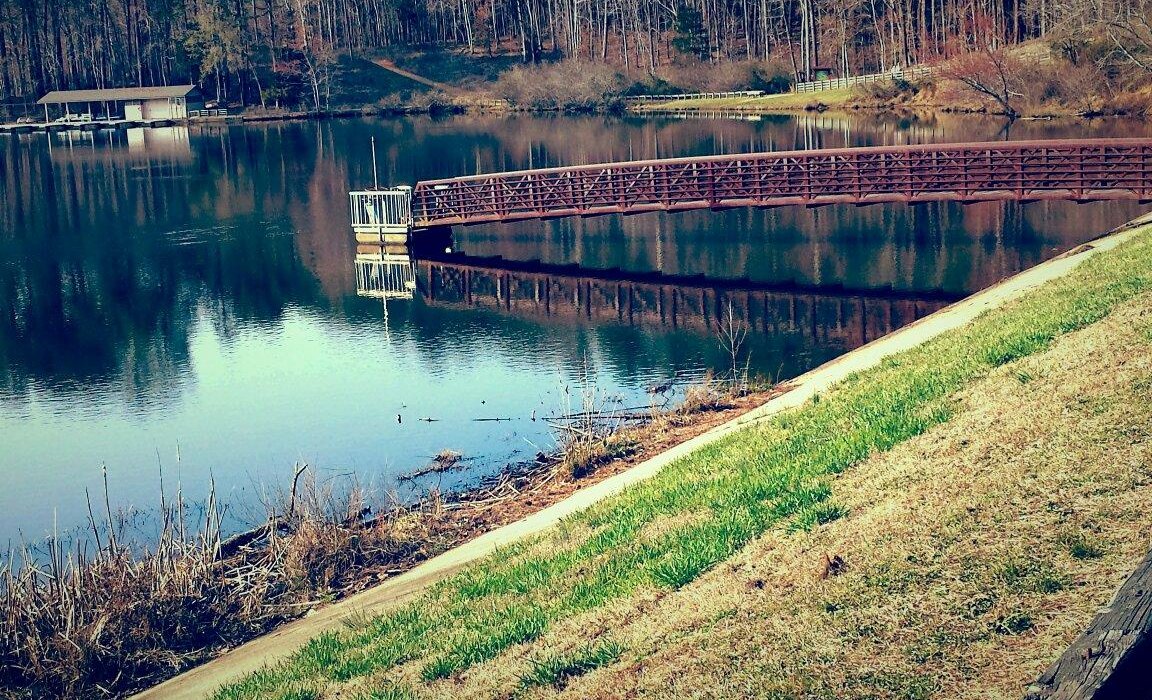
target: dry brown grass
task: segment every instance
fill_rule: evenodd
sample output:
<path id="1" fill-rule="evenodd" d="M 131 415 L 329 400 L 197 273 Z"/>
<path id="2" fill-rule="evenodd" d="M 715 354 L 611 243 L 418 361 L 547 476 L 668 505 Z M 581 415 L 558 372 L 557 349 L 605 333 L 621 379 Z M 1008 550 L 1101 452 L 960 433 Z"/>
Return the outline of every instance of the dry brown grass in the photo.
<path id="1" fill-rule="evenodd" d="M 795 93 L 791 92 L 757 97 L 741 97 L 683 100 L 665 103 L 640 104 L 632 107 L 632 111 L 644 113 L 677 112 L 682 111 L 767 113 L 805 111 L 842 110 L 849 107 L 856 94 L 852 88 L 842 88 L 814 93 Z"/>
<path id="2" fill-rule="evenodd" d="M 747 398 L 762 401 L 779 388 L 767 383 L 752 387 L 745 375 L 740 381 L 720 381 L 709 372 L 685 389 L 683 398 L 670 409 L 653 408 L 645 413 L 621 413 L 596 406 L 595 397 L 585 397 L 581 412 L 570 415 L 575 420 L 553 423 L 559 449 L 552 459 L 559 474 L 569 479 L 581 480 L 606 464 L 635 457 L 646 447 L 666 445 L 666 437 L 676 438 L 680 429 L 702 425 L 701 415 L 740 410 L 752 404 Z"/>
<path id="3" fill-rule="evenodd" d="M 520 519 L 677 442 L 685 440 L 768 399 L 768 391 L 722 402 L 722 388 L 712 385 L 689 391 L 690 401 L 668 413 L 655 412 L 646 424 L 588 434 L 568 444 L 562 453 L 447 501 L 436 491 L 415 506 L 370 502 L 357 488 L 341 494 L 318 486 L 307 472 L 282 507 L 270 507 L 272 525 L 235 540 L 221 540 L 216 509 L 194 524 L 182 502 L 166 506 L 162 535 L 147 551 L 108 541 L 104 524 L 97 527 L 98 551 L 66 550 L 50 542 L 45 558 L 28 552 L 0 569 L 0 698 L 112 698 L 149 686 L 320 606 L 362 589 L 487 530 Z M 463 457 L 447 449 L 433 459 L 434 470 L 454 468 Z"/>
<path id="4" fill-rule="evenodd" d="M 560 623 L 534 643 L 515 647 L 492 661 L 471 668 L 452 683 L 424 686 L 433 697 L 519 697 L 882 698 L 1018 698 L 1027 684 L 1068 645 L 1152 545 L 1148 515 L 1152 501 L 1152 296 L 1144 294 L 1094 325 L 1058 340 L 1049 351 L 1000 367 L 956 397 L 957 414 L 951 421 L 848 470 L 833 483 L 833 499 L 850 514 L 808 533 L 773 530 L 731 560 L 676 592 L 649 590 Z M 566 653 L 601 638 L 611 638 L 628 649 L 619 662 L 570 680 L 565 687 L 516 691 L 518 680 L 541 654 Z M 822 579 L 824 557 L 838 555 L 848 564 L 843 573 Z"/>
<path id="5" fill-rule="evenodd" d="M 221 540 L 218 512 L 210 500 L 206 518 L 194 524 L 182 501 L 164 507 L 162 530 L 156 543 L 144 551 L 115 538 L 115 527 L 93 524 L 94 552 L 79 543 L 70 549 L 50 540 L 43 556 L 28 549 L 8 560 L 0 571 L 0 599 L 5 604 L 0 626 L 0 698 L 113 697 L 160 680 L 307 611 L 311 607 L 361 588 L 377 574 L 438 546 L 436 498 L 411 508 L 392 507 L 365 520 L 365 501 L 359 490 L 337 495 L 306 478 L 292 494 L 292 505 L 248 537 Z"/>

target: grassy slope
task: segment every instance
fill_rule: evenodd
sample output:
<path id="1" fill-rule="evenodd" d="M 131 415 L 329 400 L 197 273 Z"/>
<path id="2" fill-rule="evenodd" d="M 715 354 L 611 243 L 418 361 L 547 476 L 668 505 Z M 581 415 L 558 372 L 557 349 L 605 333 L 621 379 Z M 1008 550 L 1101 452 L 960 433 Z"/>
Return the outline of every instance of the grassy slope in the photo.
<path id="1" fill-rule="evenodd" d="M 757 113 L 767 113 L 775 111 L 793 111 L 814 108 L 818 103 L 830 108 L 844 107 L 854 96 L 852 88 L 845 88 L 814 93 L 787 93 L 750 98 L 728 98 L 687 100 L 639 105 L 634 110 L 638 112 L 654 112 L 687 110 L 696 111 L 745 111 Z"/>
<path id="2" fill-rule="evenodd" d="M 744 587 L 749 580 L 726 565 L 700 581 L 700 576 L 725 560 L 793 571 L 760 591 L 803 590 L 812 585 L 813 550 L 805 550 L 809 529 L 855 531 L 857 516 L 820 528 L 863 505 L 846 484 L 896 446 L 968 416 L 972 387 L 1018 369 L 1032 377 L 1045 363 L 1022 358 L 1045 352 L 1056 338 L 1095 323 L 1136 297 L 1145 309 L 1152 284 L 1152 240 L 1146 238 L 1094 259 L 1067 277 L 971 324 L 853 377 L 817 401 L 694 453 L 647 481 L 570 519 L 555 531 L 512 548 L 433 588 L 426 596 L 392 614 L 313 641 L 288 662 L 224 689 L 218 698 L 405 697 L 410 694 L 452 696 L 469 687 L 469 695 L 535 694 L 576 679 L 570 688 L 600 697 L 624 678 L 664 678 L 733 689 L 719 697 L 740 696 L 739 683 L 759 677 L 723 671 L 719 659 L 743 660 L 777 682 L 756 681 L 756 693 L 789 697 L 810 673 L 822 697 L 860 688 L 877 697 L 929 694 L 938 682 L 968 677 L 967 662 L 941 649 L 980 644 L 1009 659 L 1021 640 L 1047 634 L 1042 651 L 1029 648 L 1029 673 L 1067 639 L 1041 626 L 1052 618 L 1016 612 L 1016 596 L 1043 596 L 1071 590 L 1076 577 L 1032 559 L 1024 542 L 1004 541 L 1004 551 L 948 562 L 958 574 L 942 575 L 934 537 L 908 550 L 898 528 L 874 532 L 875 561 L 867 566 L 845 548 L 850 569 L 829 583 L 829 590 L 865 578 L 868 583 L 859 595 L 826 596 L 824 626 L 851 634 L 819 643 L 771 617 L 779 613 L 814 614 L 811 607 L 792 610 L 802 596 L 765 617 L 727 607 L 704 614 L 706 636 L 692 635 L 702 621 L 689 613 L 716 579 Z M 925 627 L 916 603 L 959 580 L 976 593 L 995 583 L 1007 593 L 986 601 L 957 594 L 978 621 L 984 636 Z M 931 677 L 883 669 L 887 657 L 909 646 L 873 643 L 906 628 L 928 635 L 904 656 L 942 664 Z M 993 529 L 1018 520 L 1011 499 L 987 510 L 980 526 Z M 932 505 L 932 512 L 967 513 L 962 490 Z M 972 536 L 968 529 L 953 533 L 944 524 L 936 535 L 943 550 Z M 1119 561 L 1089 588 L 1095 595 L 1115 584 Z M 910 598 L 908 608 L 884 609 L 888 595 L 903 592 Z M 926 567 L 937 576 L 916 578 L 900 562 Z M 784 658 L 764 655 L 768 633 Z M 1085 474 L 1081 490 L 1104 488 Z M 1066 507 L 1057 493 L 1051 501 L 1054 514 Z M 953 620 L 954 610 L 941 607 L 940 620 Z M 596 679 L 616 674 L 610 685 L 596 686 Z M 836 667 L 839 681 L 818 671 Z M 663 685 L 636 688 L 659 695 Z M 729 639 L 712 634 L 713 628 L 728 630 Z"/>
<path id="3" fill-rule="evenodd" d="M 627 650 L 619 662 L 575 680 L 561 693 L 551 688 L 526 697 L 625 697 L 920 698 L 1014 699 L 1075 638 L 1150 547 L 1149 517 L 1152 507 L 1152 297 L 1147 292 L 1098 323 L 1058 340 L 1050 350 L 1000 367 L 956 395 L 956 415 L 945 424 L 849 469 L 832 483 L 833 498 L 849 515 L 804 534 L 775 529 L 690 585 L 672 594 L 653 590 L 557 626 L 537 642 L 471 671 L 462 688 L 438 687 L 438 696 L 489 697 L 516 685 L 533 659 L 587 645 L 596 633 Z M 824 580 L 818 577 L 825 554 L 838 555 L 848 564 L 843 574 Z"/>

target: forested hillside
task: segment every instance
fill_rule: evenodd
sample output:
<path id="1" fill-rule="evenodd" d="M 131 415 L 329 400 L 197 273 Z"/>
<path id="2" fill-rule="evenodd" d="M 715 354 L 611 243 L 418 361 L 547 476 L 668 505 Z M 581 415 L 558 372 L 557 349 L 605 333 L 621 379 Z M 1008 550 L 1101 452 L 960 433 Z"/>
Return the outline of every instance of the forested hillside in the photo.
<path id="1" fill-rule="evenodd" d="M 1146 69 L 1152 64 L 1152 0 L 687 0 L 365 0 L 0 0 L 0 98 L 7 100 L 57 89 L 196 82 L 223 98 L 255 105 L 269 100 L 321 105 L 338 56 L 417 46 L 446 47 L 480 54 L 517 52 L 526 63 L 573 58 L 610 65 L 632 73 L 653 72 L 678 56 L 708 62 L 771 58 L 802 80 L 820 65 L 848 74 L 932 61 L 977 48 L 985 49 L 1041 37 L 1064 37 L 1074 45 L 1088 35 L 1097 38 L 1092 50 Z"/>

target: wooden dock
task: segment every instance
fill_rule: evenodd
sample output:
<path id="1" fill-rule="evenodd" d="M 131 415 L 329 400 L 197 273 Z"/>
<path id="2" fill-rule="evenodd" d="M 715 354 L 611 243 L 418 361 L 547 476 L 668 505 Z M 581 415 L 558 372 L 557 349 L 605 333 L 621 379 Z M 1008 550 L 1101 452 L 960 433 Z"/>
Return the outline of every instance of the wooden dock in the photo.
<path id="1" fill-rule="evenodd" d="M 12 123 L 0 124 L 0 134 L 55 133 L 70 131 L 91 132 L 105 130 L 124 130 L 136 128 L 157 128 L 173 126 L 179 124 L 184 125 L 204 120 L 209 121 L 213 118 L 167 118 L 143 120 L 102 120 L 63 122 L 40 122 L 20 124 Z M 215 121 L 224 121 L 229 117 L 217 117 Z"/>
<path id="2" fill-rule="evenodd" d="M 1117 591 L 1110 603 L 1099 611 L 1087 630 L 1048 668 L 1028 690 L 1025 700 L 1141 700 L 1152 698 L 1152 573 L 1152 551 Z"/>

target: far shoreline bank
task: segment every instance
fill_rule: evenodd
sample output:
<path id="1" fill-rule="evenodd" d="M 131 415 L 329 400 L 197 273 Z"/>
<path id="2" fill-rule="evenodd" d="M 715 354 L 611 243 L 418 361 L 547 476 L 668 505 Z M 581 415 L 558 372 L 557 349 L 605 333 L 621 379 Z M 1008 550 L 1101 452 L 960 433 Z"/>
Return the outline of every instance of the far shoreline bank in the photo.
<path id="1" fill-rule="evenodd" d="M 807 114 L 827 114 L 841 116 L 889 116 L 895 118 L 917 118 L 941 115 L 1010 119 L 1005 114 L 983 107 L 929 104 L 873 103 L 831 99 L 825 102 L 818 93 L 785 93 L 746 100 L 706 99 L 668 103 L 659 102 L 626 104 L 619 99 L 591 108 L 572 108 L 568 107 L 538 108 L 513 105 L 504 100 L 416 103 L 391 106 L 366 105 L 359 107 L 342 107 L 320 110 L 256 110 L 225 116 L 159 120 L 145 123 L 123 122 L 97 122 L 82 124 L 35 123 L 31 124 L 0 124 L 0 134 L 12 134 L 114 131 L 135 128 L 238 126 L 282 122 L 321 121 L 370 118 L 391 119 L 419 116 L 435 117 L 468 115 L 515 116 L 609 116 L 639 118 L 664 118 L 680 116 L 695 116 L 703 118 L 739 118 L 753 116 L 797 116 Z M 1114 111 L 1083 113 L 1052 111 L 1044 111 L 1016 116 L 1013 121 L 1050 121 L 1063 123 L 1105 121 L 1148 123 L 1144 116 Z"/>

